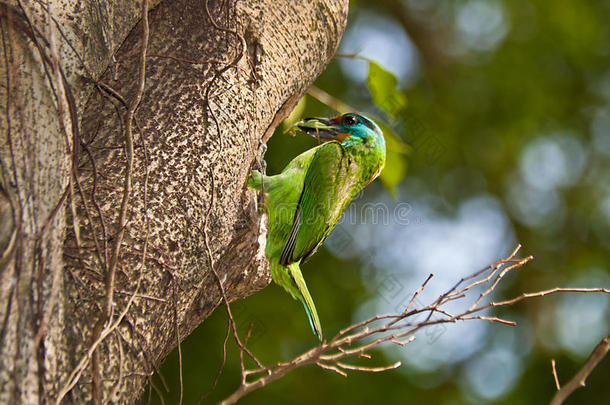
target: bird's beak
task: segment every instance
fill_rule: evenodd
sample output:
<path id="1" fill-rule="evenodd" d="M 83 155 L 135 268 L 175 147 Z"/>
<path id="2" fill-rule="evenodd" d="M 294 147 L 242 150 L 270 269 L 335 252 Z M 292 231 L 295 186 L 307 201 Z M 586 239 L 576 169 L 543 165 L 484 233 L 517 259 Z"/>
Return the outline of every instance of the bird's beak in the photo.
<path id="1" fill-rule="evenodd" d="M 333 118 L 325 118 L 313 117 L 305 118 L 301 121 L 297 122 L 294 126 L 297 127 L 304 132 L 324 142 L 335 140 L 342 141 L 351 135 L 345 132 L 344 132 L 340 125 L 340 116 Z"/>

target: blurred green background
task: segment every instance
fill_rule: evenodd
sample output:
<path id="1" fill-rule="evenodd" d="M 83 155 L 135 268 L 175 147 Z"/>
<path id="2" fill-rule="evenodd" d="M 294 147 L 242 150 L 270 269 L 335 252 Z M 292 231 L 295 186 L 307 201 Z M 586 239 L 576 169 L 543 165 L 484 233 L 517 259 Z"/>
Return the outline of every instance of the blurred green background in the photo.
<path id="1" fill-rule="evenodd" d="M 436 275 L 419 301 L 426 304 L 458 280 L 505 255 L 518 243 L 524 244 L 522 255 L 535 255 L 535 261 L 505 279 L 493 298 L 500 299 L 558 286 L 610 287 L 610 0 L 453 0 L 351 1 L 348 26 L 337 56 L 314 85 L 331 96 L 329 105 L 340 101 L 383 122 L 390 148 L 384 182 L 376 181 L 354 201 L 324 247 L 302 267 L 328 337 L 353 322 L 401 307 L 430 272 Z M 561 383 L 571 378 L 600 339 L 610 332 L 610 296 L 567 294 L 535 299 L 502 311 L 500 315 L 518 322 L 517 328 L 475 321 L 436 327 L 418 334 L 417 340 L 404 348 L 388 347 L 374 351 L 370 366 L 402 361 L 402 368 L 376 375 L 354 371 L 346 378 L 312 366 L 298 370 L 244 398 L 243 404 L 274 403 L 297 404 L 321 403 L 498 404 L 547 404 L 555 391 L 549 360 L 556 359 Z M 254 324 L 250 348 L 266 364 L 287 360 L 316 344 L 300 304 L 274 285 L 232 306 L 242 335 Z M 193 404 L 211 385 L 222 359 L 222 344 L 227 326 L 225 312 L 221 307 L 182 344 L 184 403 Z M 284 126 L 270 139 L 266 159 L 270 175 L 279 172 L 290 159 L 316 144 L 314 139 L 283 134 Z M 610 361 L 607 357 L 592 374 L 586 387 L 575 392 L 566 403 L 607 404 L 610 397 Z M 239 385 L 239 358 L 230 339 L 227 364 L 216 389 L 203 403 L 214 403 L 230 394 Z M 177 353 L 172 353 L 161 368 L 165 383 L 157 375 L 152 380 L 168 404 L 179 402 Z M 330 106 L 307 94 L 298 106 L 294 117 L 337 114 Z M 161 403 L 153 389 L 152 403 Z"/>

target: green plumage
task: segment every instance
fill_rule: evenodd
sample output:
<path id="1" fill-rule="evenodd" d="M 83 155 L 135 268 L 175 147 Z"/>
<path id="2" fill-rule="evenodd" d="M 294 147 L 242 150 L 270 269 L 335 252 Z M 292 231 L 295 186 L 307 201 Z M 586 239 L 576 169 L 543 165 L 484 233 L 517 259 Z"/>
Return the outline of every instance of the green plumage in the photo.
<path id="1" fill-rule="evenodd" d="M 313 300 L 310 295 L 300 269 L 300 264 L 317 250 L 332 230 L 355 195 L 378 175 L 385 162 L 385 143 L 380 130 L 371 120 L 360 115 L 350 113 L 331 119 L 307 119 L 296 124 L 297 128 L 326 142 L 303 153 L 292 160 L 280 174 L 273 176 L 265 176 L 253 171 L 249 186 L 261 191 L 264 182 L 264 201 L 269 220 L 266 253 L 270 263 L 273 280 L 280 285 L 294 298 L 302 301 L 314 333 L 322 341 L 322 330 Z"/>

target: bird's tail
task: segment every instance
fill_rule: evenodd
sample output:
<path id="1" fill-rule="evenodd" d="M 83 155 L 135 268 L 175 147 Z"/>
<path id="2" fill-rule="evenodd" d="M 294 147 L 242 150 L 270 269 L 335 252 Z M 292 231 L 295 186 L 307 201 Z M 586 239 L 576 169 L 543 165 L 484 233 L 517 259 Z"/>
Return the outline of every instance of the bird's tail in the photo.
<path id="1" fill-rule="evenodd" d="M 306 285 L 305 281 L 302 275 L 298 261 L 288 265 L 289 272 L 297 287 L 300 293 L 300 297 L 308 317 L 310 325 L 314 333 L 321 342 L 323 339 L 322 330 L 321 326 L 315 305 Z"/>

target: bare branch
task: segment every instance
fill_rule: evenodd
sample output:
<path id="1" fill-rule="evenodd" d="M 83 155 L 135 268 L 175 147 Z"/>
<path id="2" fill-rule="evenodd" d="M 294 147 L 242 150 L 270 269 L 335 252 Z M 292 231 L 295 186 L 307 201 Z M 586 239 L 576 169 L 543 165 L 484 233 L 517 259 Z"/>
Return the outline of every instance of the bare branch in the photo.
<path id="1" fill-rule="evenodd" d="M 373 367 L 359 366 L 347 364 L 340 362 L 335 363 L 340 367 L 346 369 L 352 370 L 356 370 L 368 372 L 380 372 L 389 370 L 394 369 L 400 367 L 402 363 L 399 361 L 387 366 L 377 367 Z"/>
<path id="2" fill-rule="evenodd" d="M 321 368 L 335 372 L 340 375 L 346 378 L 347 378 L 347 373 L 346 373 L 335 366 L 325 364 L 321 362 L 316 362 L 316 365 L 320 367 Z"/>
<path id="3" fill-rule="evenodd" d="M 461 320 L 471 320 L 475 319 L 484 320 L 492 322 L 495 322 L 511 326 L 516 326 L 516 322 L 512 321 L 510 321 L 500 318 L 496 317 L 480 316 L 463 316 L 458 318 Z"/>
<path id="4" fill-rule="evenodd" d="M 311 96 L 318 100 L 324 104 L 329 106 L 334 109 L 340 113 L 343 113 L 357 110 L 346 104 L 342 101 L 334 97 L 317 87 L 312 85 L 307 92 Z"/>
<path id="5" fill-rule="evenodd" d="M 558 391 L 561 389 L 556 369 L 556 363 L 554 359 L 551 360 L 552 372 L 554 379 L 555 384 Z"/>
<path id="6" fill-rule="evenodd" d="M 245 369 L 242 362 L 241 384 L 236 391 L 224 400 L 221 404 L 233 404 L 247 394 L 280 378 L 292 370 L 312 363 L 321 368 L 332 371 L 346 377 L 347 373 L 342 370 L 355 370 L 367 372 L 380 372 L 400 367 L 400 362 L 376 367 L 353 365 L 342 361 L 347 358 L 363 357 L 370 359 L 368 351 L 388 342 L 403 346 L 413 341 L 415 333 L 424 328 L 443 323 L 477 320 L 515 326 L 516 322 L 494 316 L 470 315 L 486 309 L 510 305 L 522 300 L 560 292 L 574 292 L 589 293 L 596 292 L 609 293 L 608 289 L 557 288 L 550 290 L 524 294 L 509 300 L 497 302 L 481 303 L 483 299 L 492 293 L 506 274 L 521 267 L 533 258 L 531 256 L 521 259 L 515 258 L 520 248 L 519 245 L 509 256 L 467 277 L 461 279 L 455 286 L 428 305 L 412 309 L 415 299 L 423 290 L 431 279 L 432 274 L 421 284 L 402 313 L 378 315 L 352 325 L 339 331 L 330 341 L 326 341 L 289 361 L 278 363 L 268 367 L 260 367 L 253 369 Z M 464 300 L 473 288 L 486 283 L 490 284 L 474 301 L 470 307 L 459 314 L 453 315 L 442 307 L 450 301 Z M 426 318 L 420 321 L 407 322 L 417 314 L 427 314 Z M 431 318 L 434 313 L 443 314 L 439 319 Z M 465 281 L 470 283 L 458 289 Z"/>
<path id="7" fill-rule="evenodd" d="M 577 389 L 585 386 L 586 380 L 596 366 L 606 355 L 610 349 L 610 335 L 602 339 L 600 343 L 596 346 L 583 366 L 575 376 L 566 384 L 561 388 L 560 388 L 555 367 L 555 363 L 553 359 L 552 363 L 553 367 L 553 372 L 558 390 L 555 394 L 550 403 L 550 405 L 558 405 L 563 403 L 568 396 L 569 396 Z"/>
<path id="8" fill-rule="evenodd" d="M 418 288 L 409 302 L 404 312 L 408 313 L 412 306 L 412 305 L 417 297 L 425 287 L 430 280 L 433 276 L 433 274 L 430 274 L 423 284 Z"/>
<path id="9" fill-rule="evenodd" d="M 493 302 L 487 305 L 493 307 L 506 306 L 511 305 L 522 300 L 531 298 L 540 297 L 553 294 L 560 293 L 574 292 L 577 293 L 594 293 L 599 292 L 603 293 L 610 294 L 610 289 L 606 288 L 565 288 L 558 287 L 543 291 L 531 293 L 524 293 L 519 296 L 509 300 L 498 302 Z"/>

